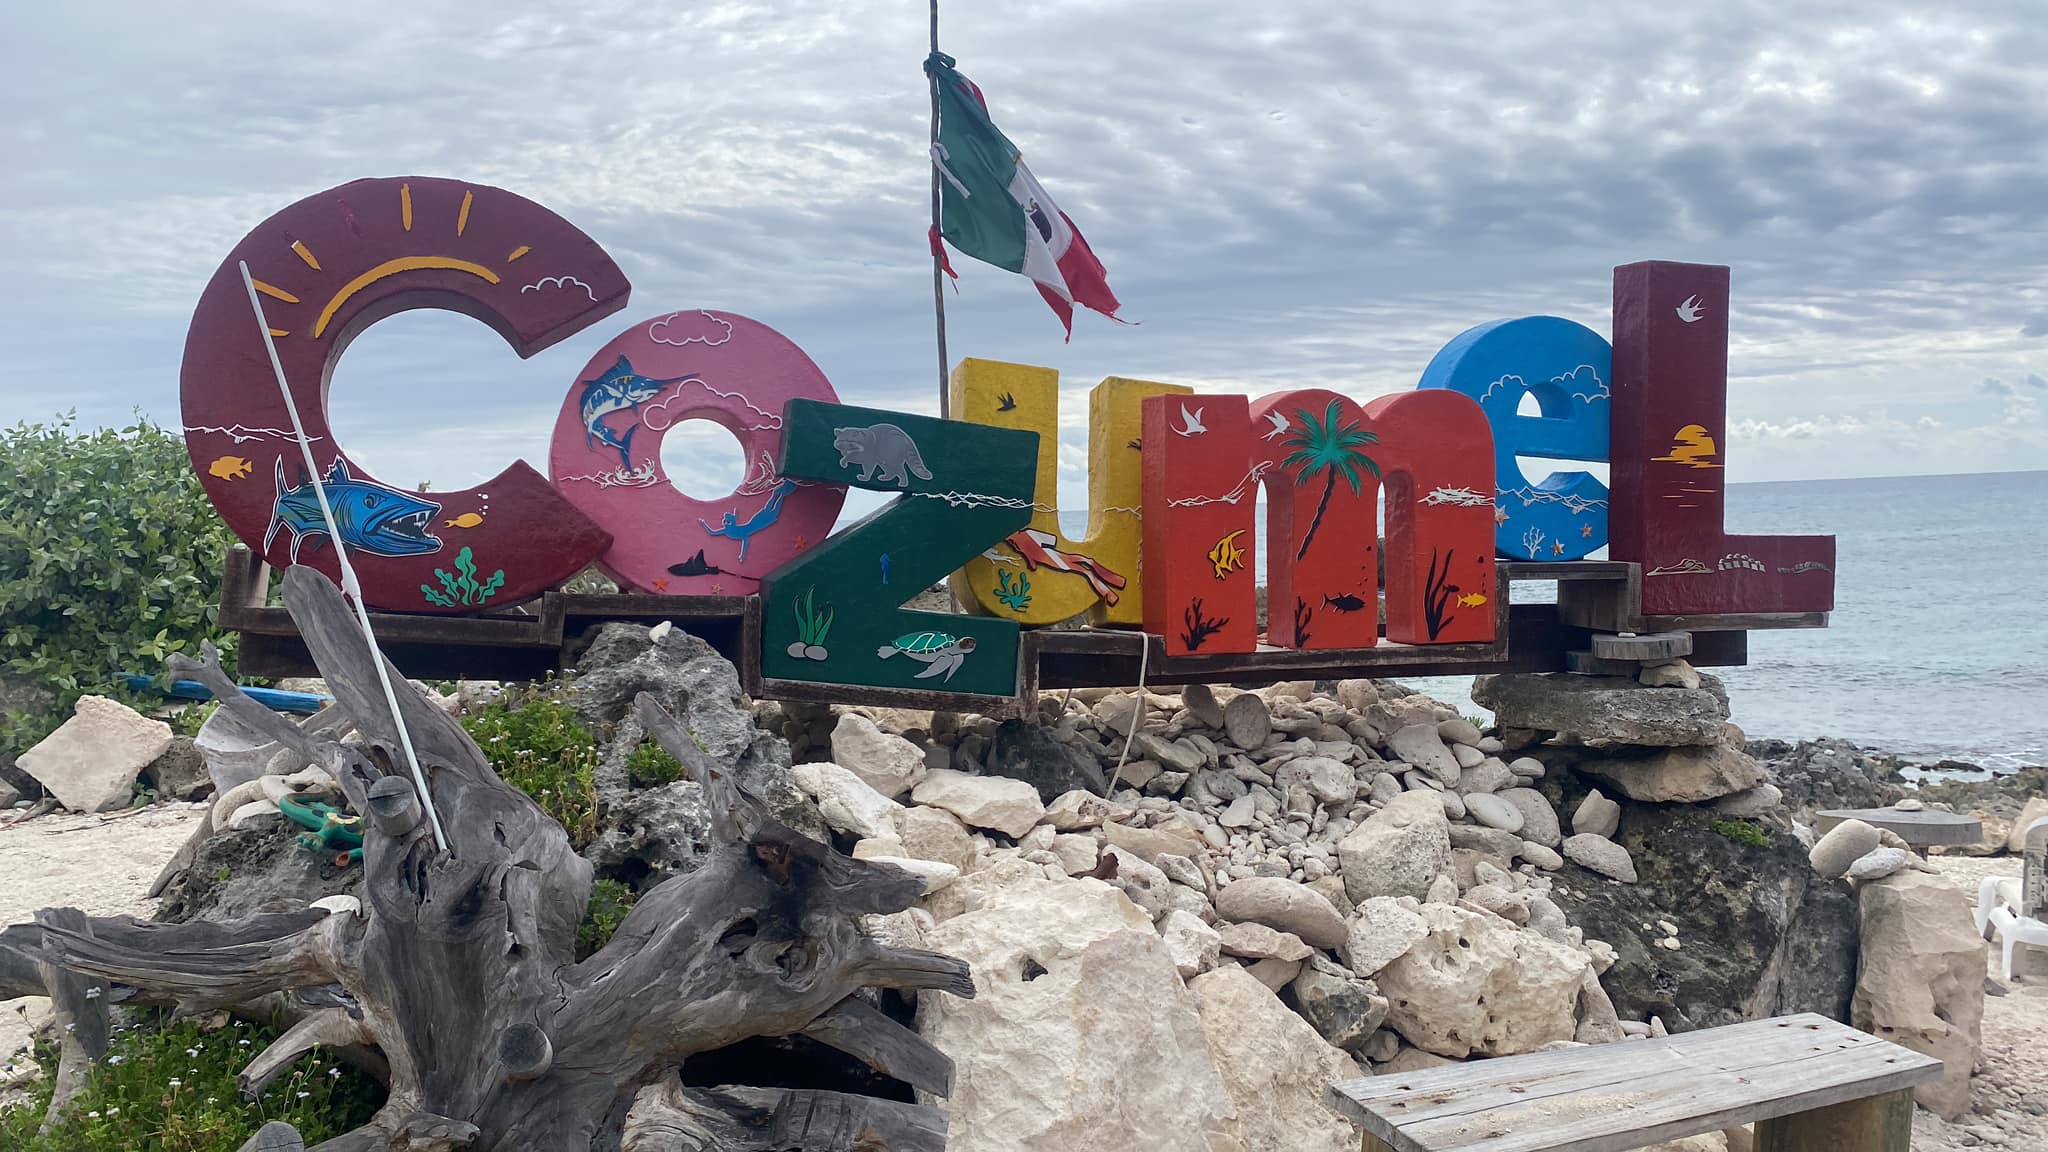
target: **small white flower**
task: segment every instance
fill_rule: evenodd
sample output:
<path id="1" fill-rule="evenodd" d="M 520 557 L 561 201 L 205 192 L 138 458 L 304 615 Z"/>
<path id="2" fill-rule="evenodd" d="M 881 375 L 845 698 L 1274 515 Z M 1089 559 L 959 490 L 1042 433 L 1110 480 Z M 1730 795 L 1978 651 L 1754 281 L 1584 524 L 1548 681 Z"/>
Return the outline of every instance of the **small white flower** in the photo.
<path id="1" fill-rule="evenodd" d="M 64 1028 L 65 1032 L 70 1032 L 74 1030 L 76 1026 L 75 1023 L 65 1023 Z"/>
<path id="2" fill-rule="evenodd" d="M 249 1046 L 251 1043 L 250 1039 L 244 1038 L 238 1041 L 239 1046 Z"/>
<path id="3" fill-rule="evenodd" d="M 117 1065 L 123 1062 L 124 1057 L 118 1054 L 110 1055 L 107 1059 L 108 1065 Z"/>
<path id="4" fill-rule="evenodd" d="M 312 1094 L 307 1091 L 299 1091 L 296 1095 L 298 1099 L 306 1099 Z"/>
<path id="5" fill-rule="evenodd" d="M 118 1106 L 109 1108 L 105 1111 L 109 1117 L 117 1116 L 120 1112 L 120 1108 Z"/>
<path id="6" fill-rule="evenodd" d="M 188 1057 L 196 1057 L 198 1054 L 198 1049 L 194 1048 L 187 1048 L 187 1053 Z"/>
<path id="7" fill-rule="evenodd" d="M 89 1117 L 96 1119 L 101 1117 L 101 1112 L 97 1110 L 93 1110 L 88 1113 Z"/>
<path id="8" fill-rule="evenodd" d="M 182 1086 L 182 1080 L 177 1078 L 173 1078 L 168 1081 L 168 1085 L 174 1088 Z"/>

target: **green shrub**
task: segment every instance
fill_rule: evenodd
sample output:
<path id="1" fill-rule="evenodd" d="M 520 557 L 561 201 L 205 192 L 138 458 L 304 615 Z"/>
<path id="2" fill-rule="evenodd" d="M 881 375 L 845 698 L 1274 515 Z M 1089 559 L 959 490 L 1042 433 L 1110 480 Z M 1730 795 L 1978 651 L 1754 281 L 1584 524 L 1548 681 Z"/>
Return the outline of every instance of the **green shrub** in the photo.
<path id="1" fill-rule="evenodd" d="M 627 757 L 626 765 L 636 787 L 655 787 L 686 779 L 687 775 L 680 763 L 651 738 L 643 740 Z"/>
<path id="2" fill-rule="evenodd" d="M 499 700 L 461 718 L 461 722 L 503 780 L 529 795 L 542 809 L 561 824 L 578 850 L 586 846 L 597 831 L 597 805 L 593 775 L 600 756 L 595 742 L 567 704 L 538 695 L 517 704 Z"/>
<path id="3" fill-rule="evenodd" d="M 1745 820 L 1715 819 L 1711 822 L 1711 830 L 1736 843 L 1744 846 L 1760 848 L 1767 846 L 1771 839 L 1768 833 L 1756 824 Z"/>
<path id="4" fill-rule="evenodd" d="M 381 1104 L 385 1093 L 371 1078 L 316 1051 L 301 1059 L 254 1102 L 243 1102 L 234 1075 L 283 1032 L 280 1027 L 236 1022 L 210 1030 L 190 1019 L 161 1029 L 139 1028 L 118 1034 L 108 1055 L 62 1120 L 46 1137 L 36 1135 L 52 1092 L 57 1049 L 42 1044 L 35 1054 L 45 1071 L 28 1104 L 0 1113 L 0 1147 L 28 1152 L 132 1152 L 138 1148 L 168 1152 L 233 1152 L 266 1121 L 282 1119 L 295 1125 L 311 1145 L 365 1124 Z"/>
<path id="5" fill-rule="evenodd" d="M 156 673 L 171 652 L 196 653 L 202 639 L 213 638 L 232 672 L 235 636 L 218 631 L 219 565 L 230 535 L 203 492 L 180 436 L 141 419 L 128 428 L 79 432 L 68 415 L 52 424 L 20 424 L 0 430 L 0 673 L 43 685 L 57 694 L 53 708 L 0 718 L 0 749 L 28 747 L 68 716 L 77 697 L 87 691 L 125 697 L 111 687 L 116 672 Z"/>
<path id="6" fill-rule="evenodd" d="M 585 919 L 578 928 L 577 957 L 579 962 L 603 948 L 636 902 L 638 895 L 627 884 L 611 879 L 600 879 L 595 882 Z"/>

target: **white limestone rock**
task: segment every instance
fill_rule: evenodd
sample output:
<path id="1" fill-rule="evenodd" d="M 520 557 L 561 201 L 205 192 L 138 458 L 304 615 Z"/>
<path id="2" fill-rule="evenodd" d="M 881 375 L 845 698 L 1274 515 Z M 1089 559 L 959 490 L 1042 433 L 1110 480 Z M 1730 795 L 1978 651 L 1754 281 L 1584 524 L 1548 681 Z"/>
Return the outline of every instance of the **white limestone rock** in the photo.
<path id="1" fill-rule="evenodd" d="M 1017 880 L 982 893 L 978 904 L 931 929 L 926 946 L 970 963 L 977 992 L 972 1000 L 932 991 L 919 994 L 917 1030 L 956 1062 L 952 1095 L 940 1102 L 949 1116 L 949 1152 L 1055 1152 L 1100 1148 L 1131 1152 L 1242 1152 L 1227 1086 L 1215 1068 L 1193 996 L 1184 988 L 1174 958 L 1146 916 L 1117 891 L 1097 881 Z M 1142 1074 L 1133 1074 L 1136 1054 L 1143 1054 Z"/>
<path id="2" fill-rule="evenodd" d="M 1474 1055 L 1501 1056 L 1528 1052 L 1554 1041 L 1573 1039 L 1576 1025 L 1575 1012 L 1589 961 L 1583 953 L 1489 915 L 1443 905 L 1424 905 L 1420 911 L 1427 933 L 1373 977 L 1391 1005 L 1387 1022 L 1412 1044 L 1440 1056 L 1461 1059 Z"/>
<path id="3" fill-rule="evenodd" d="M 1096 794 L 1078 789 L 1061 794 L 1046 808 L 1045 821 L 1060 832 L 1073 832 L 1081 829 L 1099 827 L 1109 816 L 1113 810 L 1109 802 Z"/>
<path id="4" fill-rule="evenodd" d="M 968 826 L 993 830 L 1015 839 L 1024 835 L 1045 815 L 1045 808 L 1033 786 L 1027 782 L 1003 777 L 977 776 L 950 770 L 930 771 L 913 789 L 912 798 L 918 804 L 941 808 L 951 813 Z"/>
<path id="5" fill-rule="evenodd" d="M 1347 937 L 1339 952 L 1346 965 L 1356 975 L 1369 978 L 1427 934 L 1427 925 L 1414 901 L 1389 897 L 1375 897 L 1359 903 L 1356 916 L 1347 924 Z"/>
<path id="6" fill-rule="evenodd" d="M 919 747 L 903 737 L 881 731 L 869 717 L 855 712 L 847 712 L 841 716 L 831 735 L 832 761 L 849 770 L 883 796 L 893 799 L 913 789 L 929 773 L 924 754 Z"/>
<path id="7" fill-rule="evenodd" d="M 1618 831 L 1620 812 L 1619 804 L 1604 796 L 1597 788 L 1587 794 L 1574 812 L 1572 826 L 1575 833 L 1596 835 L 1610 838 Z"/>
<path id="8" fill-rule="evenodd" d="M 1869 881 L 1881 879 L 1907 868 L 1911 855 L 1908 850 L 1894 847 L 1881 846 L 1854 861 L 1845 873 L 1847 878 L 1858 881 Z"/>
<path id="9" fill-rule="evenodd" d="M 1245 1152 L 1351 1152 L 1359 1143 L 1355 1128 L 1327 1103 L 1330 1084 L 1363 1075 L 1355 1060 L 1329 1044 L 1245 969 L 1224 966 L 1194 979 L 1187 985 L 1196 1002 L 1212 1060 L 1222 1078 L 1229 1101 L 1236 1113 L 1238 1135 Z"/>
<path id="10" fill-rule="evenodd" d="M 1217 932 L 1191 912 L 1175 909 L 1160 920 L 1157 929 L 1169 952 L 1180 976 L 1188 979 L 1217 967 L 1222 941 Z"/>
<path id="11" fill-rule="evenodd" d="M 974 839 L 963 824 L 951 813 L 940 808 L 917 805 L 899 808 L 892 814 L 895 835 L 902 843 L 901 855 L 950 864 L 965 872 L 975 868 L 978 852 Z"/>
<path id="12" fill-rule="evenodd" d="M 1563 855 L 1573 862 L 1596 873 L 1627 883 L 1635 883 L 1638 878 L 1632 858 L 1626 848 L 1604 837 L 1582 832 L 1564 840 Z"/>
<path id="13" fill-rule="evenodd" d="M 1411 766 L 1428 774 L 1446 786 L 1456 784 L 1461 770 L 1457 760 L 1444 743 L 1434 724 L 1411 724 L 1394 731 L 1387 739 L 1387 746 L 1390 753 Z"/>
<path id="14" fill-rule="evenodd" d="M 1824 878 L 1833 879 L 1844 875 L 1853 863 L 1882 845 L 1880 829 L 1861 820 L 1849 819 L 1841 822 L 1822 836 L 1809 851 L 1809 864 L 1816 874 Z"/>
<path id="15" fill-rule="evenodd" d="M 1501 800 L 1513 806 L 1524 819 L 1518 834 L 1524 839 L 1555 848 L 1561 844 L 1561 829 L 1557 814 L 1547 797 L 1534 788 L 1517 787 L 1503 790 L 1495 794 Z"/>
<path id="16" fill-rule="evenodd" d="M 1433 879 L 1445 868 L 1450 856 L 1449 824 L 1440 801 L 1431 792 L 1405 792 L 1356 827 L 1338 844 L 1337 855 L 1347 891 L 1355 903 L 1376 896 L 1425 896 Z"/>
<path id="17" fill-rule="evenodd" d="M 1227 921 L 1255 923 L 1297 936 L 1305 943 L 1317 948 L 1336 949 L 1345 943 L 1348 932 L 1345 922 L 1328 900 L 1306 886 L 1282 877 L 1252 877 L 1233 882 L 1219 892 L 1215 900 L 1216 915 Z"/>
<path id="18" fill-rule="evenodd" d="M 171 746 L 173 735 L 168 724 L 144 717 L 125 705 L 102 696 L 86 695 L 77 700 L 72 717 L 16 759 L 17 767 L 36 780 L 67 809 L 77 812 L 105 812 L 129 807 L 135 783 L 143 769 L 158 759 Z"/>
<path id="19" fill-rule="evenodd" d="M 1944 1076 L 1915 1088 L 1915 1099 L 1923 1106 L 1953 1121 L 1970 1108 L 1970 1077 L 1979 1056 L 1987 965 L 1986 947 L 1973 922 L 1971 897 L 1944 876 L 1908 870 L 1862 885 L 1858 891 L 1862 929 L 1858 979 L 1851 1006 L 1852 1026 L 1944 1061 Z"/>
<path id="20" fill-rule="evenodd" d="M 1272 958 L 1284 961 L 1303 961 L 1314 951 L 1293 934 L 1278 931 L 1263 925 L 1248 923 L 1221 923 L 1216 926 L 1223 953 L 1252 960 Z"/>
<path id="21" fill-rule="evenodd" d="M 790 771 L 796 785 L 817 802 L 820 813 L 829 827 L 862 838 L 895 835 L 895 813 L 901 810 L 901 805 L 872 788 L 857 774 L 839 765 L 827 762 L 797 764 Z"/>
<path id="22" fill-rule="evenodd" d="M 1524 818 L 1519 810 L 1496 794 L 1479 792 L 1465 798 L 1466 812 L 1484 825 L 1512 833 L 1520 832 L 1524 824 Z"/>

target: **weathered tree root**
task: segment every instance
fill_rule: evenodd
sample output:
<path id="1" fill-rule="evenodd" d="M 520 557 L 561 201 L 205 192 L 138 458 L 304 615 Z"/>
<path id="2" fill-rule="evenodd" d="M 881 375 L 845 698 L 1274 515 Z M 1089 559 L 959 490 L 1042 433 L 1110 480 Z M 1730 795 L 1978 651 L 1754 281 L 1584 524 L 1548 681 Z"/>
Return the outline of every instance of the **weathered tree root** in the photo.
<path id="1" fill-rule="evenodd" d="M 589 899 L 593 874 L 558 824 L 498 776 L 458 723 L 413 691 L 400 691 L 400 705 L 450 846 L 437 851 L 363 638 L 336 588 L 311 568 L 286 572 L 284 598 L 339 706 L 355 721 L 362 743 L 341 744 L 308 733 L 240 694 L 209 647 L 202 662 L 172 658 L 173 674 L 202 680 L 237 717 L 327 767 L 365 821 L 365 905 L 361 915 L 312 909 L 221 924 L 160 924 L 56 910 L 0 934 L 0 989 L 59 992 L 59 1012 L 104 1022 L 106 992 L 196 1010 L 230 1006 L 293 990 L 314 1009 L 241 1072 L 242 1090 L 254 1094 L 311 1046 L 373 1045 L 389 1063 L 389 1100 L 369 1125 L 316 1146 L 314 1152 L 517 1150 L 942 1152 L 945 1120 L 936 1109 L 834 1093 L 743 1088 L 684 1089 L 673 1073 L 685 1058 L 751 1037 L 803 1033 L 936 1096 L 950 1090 L 952 1062 L 916 1034 L 853 996 L 863 986 L 974 994 L 966 964 L 935 953 L 887 947 L 858 931 L 857 916 L 909 908 L 922 883 L 901 868 L 851 859 L 783 825 L 648 694 L 636 699 L 636 718 L 704 789 L 715 844 L 703 867 L 647 891 L 600 952 L 576 963 L 575 936 Z M 298 1134 L 269 1124 L 245 1149 L 297 1149 Z M 96 1034 L 84 1028 L 81 1069 Z"/>

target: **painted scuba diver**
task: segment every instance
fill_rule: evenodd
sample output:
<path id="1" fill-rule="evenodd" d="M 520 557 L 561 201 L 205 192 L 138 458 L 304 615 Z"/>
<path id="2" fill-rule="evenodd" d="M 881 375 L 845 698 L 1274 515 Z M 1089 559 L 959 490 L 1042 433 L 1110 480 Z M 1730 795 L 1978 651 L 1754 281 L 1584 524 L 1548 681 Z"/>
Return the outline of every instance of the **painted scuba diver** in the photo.
<path id="1" fill-rule="evenodd" d="M 739 545 L 739 560 L 745 561 L 749 541 L 753 535 L 773 525 L 777 519 L 785 496 L 797 486 L 795 480 L 783 479 L 776 484 L 763 506 L 744 522 L 738 520 L 736 510 L 723 513 L 721 525 L 714 527 L 700 518 L 699 522 L 708 534 L 738 541 Z"/>

